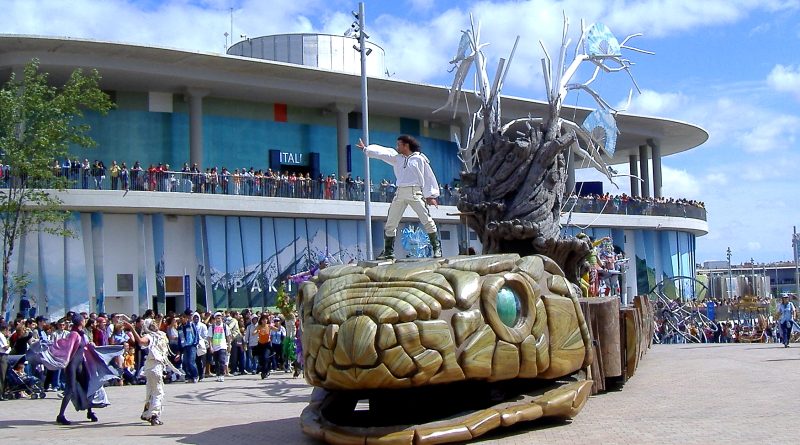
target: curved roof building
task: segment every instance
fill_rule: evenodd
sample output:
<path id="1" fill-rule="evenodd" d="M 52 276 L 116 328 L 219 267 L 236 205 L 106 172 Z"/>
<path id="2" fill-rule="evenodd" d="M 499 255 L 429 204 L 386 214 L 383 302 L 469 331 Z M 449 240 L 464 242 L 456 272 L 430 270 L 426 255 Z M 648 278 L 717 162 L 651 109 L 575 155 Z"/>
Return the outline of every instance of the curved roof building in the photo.
<path id="1" fill-rule="evenodd" d="M 56 85 L 64 82 L 75 68 L 97 69 L 102 77 L 101 86 L 117 105 L 107 116 L 87 115 L 98 149 L 71 148 L 71 158 L 133 164 L 169 164 L 172 172 L 153 176 L 143 172 L 126 178 L 95 178 L 80 168 L 63 167 L 63 174 L 72 176 L 75 188 L 60 194 L 66 208 L 75 212 L 68 224 L 78 236 L 66 239 L 39 233 L 25 238 L 13 261 L 13 269 L 33 277 L 27 294 L 54 319 L 70 309 L 136 313 L 155 305 L 164 309 L 271 306 L 279 283 L 288 275 L 305 270 L 323 255 L 339 264 L 366 258 L 363 190 L 342 177 L 363 177 L 363 154 L 348 147 L 360 138 L 360 72 L 352 69 L 352 38 L 298 34 L 254 38 L 235 44 L 225 55 L 118 43 L 61 38 L 9 35 L 0 36 L 0 72 L 4 79 L 35 57 Z M 611 203 L 604 205 L 581 200 L 561 219 L 567 232 L 584 231 L 595 237 L 610 235 L 632 260 L 624 287 L 628 294 L 645 293 L 659 276 L 694 275 L 694 239 L 708 231 L 704 211 L 690 206 Z M 466 130 L 467 114 L 431 113 L 446 101 L 448 88 L 384 78 L 383 50 L 374 45 L 369 84 L 370 142 L 391 146 L 400 132 L 418 136 L 440 182 L 457 183 L 460 168 L 452 135 Z M 661 158 L 702 145 L 709 135 L 696 125 L 672 120 L 622 114 L 616 118 L 620 133 L 611 164 L 628 162 L 644 182 L 631 184 L 634 195 L 661 197 Z M 453 199 L 445 189 L 442 196 L 450 202 L 431 211 L 440 228 L 445 255 L 454 255 L 467 247 L 481 248 L 457 218 Z M 389 165 L 372 161 L 374 240 L 380 240 L 392 187 L 380 187 L 381 178 L 393 179 Z M 547 103 L 518 97 L 502 97 L 504 119 L 544 114 Z M 241 174 L 252 169 L 308 175 L 312 181 L 269 181 Z M 179 173 L 184 163 L 216 171 L 216 177 Z M 579 121 L 592 110 L 568 110 Z"/>

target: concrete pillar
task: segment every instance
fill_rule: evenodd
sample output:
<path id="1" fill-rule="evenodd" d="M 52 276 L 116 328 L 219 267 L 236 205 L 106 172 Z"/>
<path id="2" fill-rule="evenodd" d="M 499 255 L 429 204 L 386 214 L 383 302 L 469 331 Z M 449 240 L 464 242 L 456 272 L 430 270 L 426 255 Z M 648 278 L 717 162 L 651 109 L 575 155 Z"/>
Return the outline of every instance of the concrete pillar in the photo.
<path id="1" fill-rule="evenodd" d="M 454 125 L 458 126 L 458 135 L 461 146 L 466 146 L 468 142 L 469 131 L 471 123 L 471 118 L 467 116 L 459 116 L 454 121 Z"/>
<path id="2" fill-rule="evenodd" d="M 629 157 L 630 182 L 630 196 L 639 196 L 640 192 L 640 180 L 638 179 L 639 175 L 638 155 L 632 153 Z"/>
<path id="3" fill-rule="evenodd" d="M 661 154 L 660 145 L 654 139 L 648 139 L 648 144 L 651 149 L 653 182 L 653 195 L 656 199 L 662 197 L 662 177 Z"/>
<path id="4" fill-rule="evenodd" d="M 575 160 L 575 154 L 571 148 L 566 152 L 567 176 L 565 194 L 566 196 L 570 196 L 575 191 L 576 185 Z"/>
<path id="5" fill-rule="evenodd" d="M 189 156 L 190 165 L 197 164 L 202 170 L 203 166 L 203 157 L 204 153 L 203 146 L 203 98 L 208 95 L 211 91 L 194 88 L 188 88 L 186 92 L 189 103 L 190 151 Z"/>
<path id="6" fill-rule="evenodd" d="M 626 305 L 633 300 L 633 297 L 639 295 L 637 272 L 635 230 L 626 229 L 624 232 L 624 240 L 620 240 L 627 259 L 628 257 L 627 269 L 624 277 L 620 277 L 623 293 L 622 304 Z M 615 244 L 619 245 L 620 241 L 614 240 Z"/>
<path id="7" fill-rule="evenodd" d="M 650 197 L 650 184 L 648 162 L 649 155 L 648 154 L 648 145 L 639 145 L 639 152 L 640 176 L 642 180 L 641 185 L 641 197 Z"/>
<path id="8" fill-rule="evenodd" d="M 349 142 L 349 121 L 348 117 L 349 113 L 353 111 L 354 106 L 350 104 L 342 104 L 336 103 L 333 107 L 336 113 L 337 139 L 337 146 L 338 174 L 341 176 L 346 176 L 348 172 L 347 165 L 347 154 L 346 147 Z"/>

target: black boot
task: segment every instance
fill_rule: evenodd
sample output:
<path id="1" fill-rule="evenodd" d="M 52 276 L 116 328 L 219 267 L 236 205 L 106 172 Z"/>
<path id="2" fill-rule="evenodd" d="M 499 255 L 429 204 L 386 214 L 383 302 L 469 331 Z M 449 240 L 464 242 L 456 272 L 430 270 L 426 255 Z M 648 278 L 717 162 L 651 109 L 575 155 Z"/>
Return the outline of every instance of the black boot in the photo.
<path id="1" fill-rule="evenodd" d="M 71 425 L 71 422 L 66 419 L 64 415 L 58 415 L 56 419 L 56 423 L 60 425 Z"/>
<path id="2" fill-rule="evenodd" d="M 428 235 L 430 242 L 432 250 L 432 258 L 441 258 L 442 256 L 441 243 L 437 233 L 435 232 L 433 233 L 429 233 Z"/>
<path id="3" fill-rule="evenodd" d="M 394 251 L 394 245 L 395 237 L 384 236 L 384 249 L 382 253 L 375 259 L 380 260 L 395 260 Z"/>

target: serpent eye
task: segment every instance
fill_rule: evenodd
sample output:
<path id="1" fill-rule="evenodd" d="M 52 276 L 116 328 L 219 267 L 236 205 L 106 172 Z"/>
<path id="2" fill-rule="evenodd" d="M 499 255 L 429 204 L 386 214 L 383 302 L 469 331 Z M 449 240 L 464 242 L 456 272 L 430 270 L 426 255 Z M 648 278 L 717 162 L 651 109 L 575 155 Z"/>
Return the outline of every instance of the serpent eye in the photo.
<path id="1" fill-rule="evenodd" d="M 539 295 L 525 275 L 520 273 L 512 272 L 488 276 L 483 279 L 481 286 L 481 304 L 484 317 L 499 339 L 512 344 L 519 344 L 530 335 L 536 318 L 536 305 Z"/>
<path id="2" fill-rule="evenodd" d="M 522 304 L 519 296 L 515 290 L 507 286 L 503 286 L 497 293 L 497 298 L 496 309 L 501 322 L 505 325 L 511 328 L 515 327 L 517 325 L 522 314 Z"/>

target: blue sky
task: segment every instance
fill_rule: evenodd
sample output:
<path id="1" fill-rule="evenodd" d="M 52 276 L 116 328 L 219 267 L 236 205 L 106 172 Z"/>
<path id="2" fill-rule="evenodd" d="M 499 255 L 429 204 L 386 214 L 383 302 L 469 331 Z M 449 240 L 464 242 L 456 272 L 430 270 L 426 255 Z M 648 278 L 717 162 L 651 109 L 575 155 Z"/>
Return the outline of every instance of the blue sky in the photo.
<path id="1" fill-rule="evenodd" d="M 372 41 L 385 49 L 387 66 L 396 78 L 449 86 L 448 61 L 453 56 L 462 30 L 468 26 L 470 12 L 483 26 L 482 41 L 491 44 L 485 49 L 492 68 L 498 57 L 507 57 L 517 33 L 522 37 L 503 94 L 541 99 L 544 91 L 539 60 L 542 56 L 539 39 L 553 55 L 559 45 L 563 10 L 570 19 L 574 42 L 580 21 L 605 23 L 619 38 L 638 32 L 645 34 L 631 43 L 656 53 L 653 57 L 632 53 L 633 73 L 644 94 L 635 97 L 628 112 L 682 120 L 701 126 L 710 133 L 710 140 L 697 149 L 664 158 L 664 195 L 705 201 L 708 210 L 709 234 L 697 239 L 698 260 L 725 259 L 725 248 L 732 247 L 734 263 L 791 260 L 791 226 L 800 224 L 799 184 L 800 150 L 800 0 L 648 0 L 484 1 L 383 0 L 366 2 L 367 29 Z M 359 8 L 356 1 L 326 0 L 72 0 L 4 0 L 0 27 L 3 33 L 66 36 L 223 53 L 233 11 L 233 37 L 293 32 L 342 33 L 353 21 L 350 11 Z M 609 103 L 623 104 L 631 85 L 625 75 L 605 76 L 594 84 Z M 597 180 L 599 175 L 582 169 L 578 179 Z M 569 97 L 565 103 L 588 105 L 584 97 Z M 617 193 L 628 192 L 629 184 L 621 184 Z"/>

